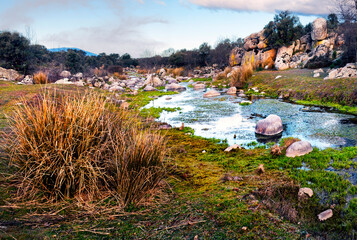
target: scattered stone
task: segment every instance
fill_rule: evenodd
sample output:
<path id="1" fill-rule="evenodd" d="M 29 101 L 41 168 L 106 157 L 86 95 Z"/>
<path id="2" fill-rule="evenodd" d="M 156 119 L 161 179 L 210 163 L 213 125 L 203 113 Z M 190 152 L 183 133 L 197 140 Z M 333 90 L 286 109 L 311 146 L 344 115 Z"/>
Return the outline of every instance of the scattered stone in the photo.
<path id="1" fill-rule="evenodd" d="M 74 85 L 81 87 L 85 86 L 85 84 L 81 79 L 80 81 L 74 82 Z"/>
<path id="2" fill-rule="evenodd" d="M 320 221 L 324 221 L 332 217 L 333 216 L 333 212 L 332 209 L 329 209 L 325 211 L 320 213 L 319 215 L 318 213 L 318 217 Z"/>
<path id="3" fill-rule="evenodd" d="M 277 80 L 278 79 L 282 77 L 283 76 L 279 75 L 275 78 Z"/>
<path id="4" fill-rule="evenodd" d="M 66 78 L 63 78 L 65 79 L 61 79 L 55 82 L 55 84 L 63 84 L 70 85 L 75 83 L 72 82 L 68 80 L 70 79 Z"/>
<path id="5" fill-rule="evenodd" d="M 315 73 L 313 77 L 316 78 L 320 77 L 320 73 Z"/>
<path id="6" fill-rule="evenodd" d="M 203 97 L 208 98 L 213 97 L 220 96 L 220 93 L 218 91 L 214 90 L 210 90 L 210 91 L 205 93 L 203 96 Z"/>
<path id="7" fill-rule="evenodd" d="M 232 87 L 228 89 L 227 94 L 234 95 L 237 93 L 237 88 L 236 87 Z"/>
<path id="8" fill-rule="evenodd" d="M 34 84 L 33 77 L 30 75 L 26 75 L 24 79 L 20 82 L 19 82 L 16 84 L 23 85 L 32 85 Z"/>
<path id="9" fill-rule="evenodd" d="M 242 149 L 242 147 L 240 146 L 241 145 L 235 144 L 229 147 L 224 150 L 226 152 L 231 152 L 233 150 Z"/>
<path id="10" fill-rule="evenodd" d="M 168 97 L 164 100 L 171 100 L 172 98 L 173 97 Z"/>
<path id="11" fill-rule="evenodd" d="M 206 88 L 205 84 L 199 83 L 198 84 L 194 84 L 193 87 L 194 91 L 195 90 L 205 89 Z"/>
<path id="12" fill-rule="evenodd" d="M 287 157 L 291 157 L 293 158 L 297 156 L 302 156 L 307 154 L 313 151 L 313 149 L 310 143 L 306 141 L 299 141 L 292 144 L 288 147 L 286 151 L 286 155 Z"/>
<path id="13" fill-rule="evenodd" d="M 321 69 L 315 70 L 313 72 L 314 74 L 319 73 L 324 73 L 324 70 L 320 68 Z"/>
<path id="14" fill-rule="evenodd" d="M 206 150 L 203 150 L 202 153 L 206 153 Z"/>
<path id="15" fill-rule="evenodd" d="M 245 227 L 242 227 L 242 230 L 245 231 L 247 230 L 247 227 L 243 226 Z"/>
<path id="16" fill-rule="evenodd" d="M 282 121 L 280 117 L 276 115 L 269 115 L 268 117 L 262 120 L 258 121 L 257 125 L 256 123 L 255 133 L 262 135 L 271 136 L 277 135 L 283 131 L 283 125 Z"/>
<path id="17" fill-rule="evenodd" d="M 148 85 L 142 90 L 145 91 L 159 91 L 157 89 L 149 85 Z"/>
<path id="18" fill-rule="evenodd" d="M 61 77 L 64 78 L 70 78 L 71 77 L 71 73 L 68 71 L 62 71 L 60 74 Z"/>
<path id="19" fill-rule="evenodd" d="M 301 198 L 305 198 L 303 197 L 307 196 L 311 198 L 313 196 L 313 192 L 312 189 L 308 188 L 300 188 L 298 193 L 298 197 Z"/>
<path id="20" fill-rule="evenodd" d="M 165 88 L 167 91 L 185 91 L 186 89 L 186 87 L 180 85 L 175 83 L 171 83 L 173 84 L 166 85 Z"/>

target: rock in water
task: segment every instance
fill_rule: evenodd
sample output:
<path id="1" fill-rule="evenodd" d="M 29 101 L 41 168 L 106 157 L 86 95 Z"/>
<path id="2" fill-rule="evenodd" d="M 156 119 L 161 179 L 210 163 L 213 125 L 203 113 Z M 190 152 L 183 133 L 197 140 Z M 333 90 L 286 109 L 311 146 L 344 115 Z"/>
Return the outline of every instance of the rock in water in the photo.
<path id="1" fill-rule="evenodd" d="M 169 84 L 165 86 L 165 89 L 168 91 L 185 91 L 186 89 L 186 87 L 180 85 L 175 83 L 171 83 L 173 84 Z"/>
<path id="2" fill-rule="evenodd" d="M 325 211 L 320 213 L 318 216 L 318 217 L 320 221 L 324 221 L 332 217 L 333 216 L 333 212 L 332 209 L 329 209 Z"/>
<path id="3" fill-rule="evenodd" d="M 219 92 L 215 90 L 210 90 L 212 91 L 206 92 L 203 96 L 203 97 L 208 98 L 213 97 L 220 96 L 220 93 Z"/>
<path id="4" fill-rule="evenodd" d="M 157 91 L 157 89 L 151 86 L 147 85 L 143 90 L 144 91 Z"/>
<path id="5" fill-rule="evenodd" d="M 205 89 L 206 88 L 205 84 L 198 83 L 200 84 L 193 84 L 194 91 L 195 90 Z"/>
<path id="6" fill-rule="evenodd" d="M 313 151 L 313 149 L 310 143 L 306 141 L 298 141 L 300 142 L 296 142 L 289 146 L 286 151 L 286 155 L 287 157 L 291 157 L 302 156 L 307 154 Z"/>
<path id="7" fill-rule="evenodd" d="M 283 125 L 282 121 L 280 117 L 276 115 L 270 115 L 265 119 L 261 120 L 256 124 L 255 133 L 262 135 L 271 136 L 277 135 L 283 131 Z"/>
<path id="8" fill-rule="evenodd" d="M 236 87 L 232 87 L 228 89 L 227 94 L 234 95 L 237 93 L 237 88 Z"/>
<path id="9" fill-rule="evenodd" d="M 326 19 L 322 18 L 317 18 L 313 23 L 313 29 L 311 33 L 311 36 L 312 40 L 317 41 L 323 40 L 327 38 L 327 23 Z"/>

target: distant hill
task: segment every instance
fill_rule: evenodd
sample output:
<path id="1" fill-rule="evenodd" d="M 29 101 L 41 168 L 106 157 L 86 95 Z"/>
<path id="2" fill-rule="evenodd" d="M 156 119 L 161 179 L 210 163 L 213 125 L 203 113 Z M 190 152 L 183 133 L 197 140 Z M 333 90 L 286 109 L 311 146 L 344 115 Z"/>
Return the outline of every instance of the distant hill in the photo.
<path id="1" fill-rule="evenodd" d="M 58 52 L 65 51 L 65 52 L 72 49 L 72 50 L 76 50 L 80 51 L 80 50 L 85 52 L 87 56 L 96 56 L 98 55 L 87 51 L 84 51 L 84 50 L 77 48 L 68 48 L 65 47 L 61 48 L 56 48 L 48 49 L 49 51 L 54 52 Z"/>

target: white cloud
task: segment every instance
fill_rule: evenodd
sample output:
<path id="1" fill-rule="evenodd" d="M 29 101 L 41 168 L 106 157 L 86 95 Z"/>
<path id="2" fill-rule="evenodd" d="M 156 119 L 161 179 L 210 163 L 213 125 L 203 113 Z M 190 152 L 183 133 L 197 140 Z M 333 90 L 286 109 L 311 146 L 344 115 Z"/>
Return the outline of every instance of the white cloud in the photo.
<path id="1" fill-rule="evenodd" d="M 137 57 L 147 49 L 161 48 L 165 43 L 159 41 L 146 36 L 142 33 L 140 27 L 149 24 L 155 23 L 166 24 L 166 22 L 162 20 L 148 17 L 144 17 L 140 19 L 136 18 L 135 19 L 131 18 L 122 19 L 119 23 L 114 26 L 111 24 L 107 24 L 102 26 L 90 27 L 84 27 L 77 29 L 48 35 L 39 42 L 49 48 L 62 47 L 77 47 L 91 52 L 98 53 L 104 52 L 109 53 L 117 53 L 121 54 L 126 53 L 130 53 L 133 57 Z"/>
<path id="2" fill-rule="evenodd" d="M 238 11 L 256 11 L 273 12 L 287 10 L 296 13 L 310 15 L 323 15 L 331 13 L 334 8 L 333 0 L 255 0 L 251 1 L 243 0 L 187 0 L 196 5 L 198 5 L 206 8 L 215 9 L 226 9 Z"/>

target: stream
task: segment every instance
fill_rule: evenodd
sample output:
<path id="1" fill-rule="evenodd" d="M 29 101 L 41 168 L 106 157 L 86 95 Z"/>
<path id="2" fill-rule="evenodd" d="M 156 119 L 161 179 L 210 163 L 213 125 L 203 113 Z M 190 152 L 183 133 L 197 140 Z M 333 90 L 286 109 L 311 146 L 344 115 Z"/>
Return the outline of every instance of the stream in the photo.
<path id="1" fill-rule="evenodd" d="M 178 127 L 182 124 L 195 130 L 195 135 L 207 138 L 215 138 L 227 141 L 229 145 L 236 144 L 245 145 L 252 142 L 263 142 L 255 136 L 255 126 L 257 122 L 270 114 L 275 114 L 281 117 L 284 125 L 284 129 L 282 137 L 296 137 L 310 142 L 313 147 L 317 147 L 323 149 L 330 147 L 335 147 L 355 146 L 357 142 L 357 123 L 356 116 L 326 111 L 322 108 L 314 107 L 306 107 L 302 105 L 294 104 L 275 99 L 255 99 L 252 105 L 242 106 L 238 103 L 246 99 L 235 96 L 228 95 L 221 91 L 221 96 L 210 98 L 203 98 L 203 94 L 211 89 L 195 91 L 191 88 L 187 87 L 188 83 L 182 83 L 188 90 L 172 96 L 163 96 L 150 102 L 145 108 L 154 107 L 179 107 L 182 109 L 175 112 L 163 112 L 158 120 L 159 121 L 168 123 L 174 127 Z M 276 143 L 279 139 L 273 139 Z"/>

